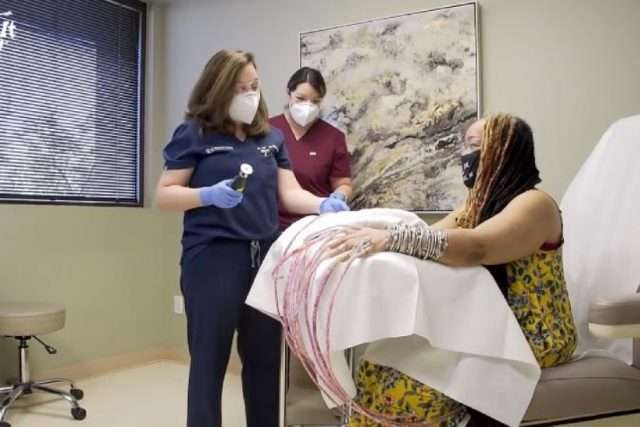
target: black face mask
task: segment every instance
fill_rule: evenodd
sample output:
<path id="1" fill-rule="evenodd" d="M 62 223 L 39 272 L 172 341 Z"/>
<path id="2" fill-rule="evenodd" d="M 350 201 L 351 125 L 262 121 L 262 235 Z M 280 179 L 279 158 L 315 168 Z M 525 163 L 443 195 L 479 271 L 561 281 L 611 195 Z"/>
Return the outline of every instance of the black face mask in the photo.
<path id="1" fill-rule="evenodd" d="M 478 169 L 480 158 L 480 151 L 479 149 L 461 156 L 462 169 L 463 173 L 463 181 L 466 187 L 470 188 L 470 190 L 474 186 Z"/>

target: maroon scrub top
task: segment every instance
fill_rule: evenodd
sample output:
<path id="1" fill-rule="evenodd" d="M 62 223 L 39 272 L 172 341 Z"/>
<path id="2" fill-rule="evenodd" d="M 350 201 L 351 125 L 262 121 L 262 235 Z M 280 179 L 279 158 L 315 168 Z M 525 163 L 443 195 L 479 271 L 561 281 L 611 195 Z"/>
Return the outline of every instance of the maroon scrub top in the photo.
<path id="1" fill-rule="evenodd" d="M 326 197 L 333 191 L 330 182 L 330 178 L 336 178 L 351 177 L 350 157 L 347 147 L 344 133 L 323 120 L 317 120 L 300 140 L 296 139 L 283 113 L 270 119 L 271 125 L 281 130 L 288 153 L 292 171 L 302 188 L 320 197 Z M 287 212 L 279 208 L 280 229 L 284 230 L 295 221 L 305 216 Z"/>

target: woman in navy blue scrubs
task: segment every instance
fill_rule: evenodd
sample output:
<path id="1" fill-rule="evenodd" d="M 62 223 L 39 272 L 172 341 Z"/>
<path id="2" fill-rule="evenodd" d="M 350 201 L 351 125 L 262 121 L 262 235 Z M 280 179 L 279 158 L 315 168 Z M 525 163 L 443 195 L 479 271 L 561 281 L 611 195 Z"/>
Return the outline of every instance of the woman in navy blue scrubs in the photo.
<path id="1" fill-rule="evenodd" d="M 242 361 L 242 381 L 248 427 L 276 427 L 278 423 L 278 388 L 281 331 L 278 323 L 243 303 L 262 259 L 278 233 L 278 203 L 289 212 L 312 214 L 348 210 L 348 206 L 339 199 L 317 197 L 301 188 L 291 171 L 281 131 L 269 126 L 267 109 L 259 89 L 259 81 L 253 55 L 242 51 L 221 50 L 210 59 L 192 91 L 185 120 L 175 131 L 164 151 L 165 170 L 159 180 L 156 201 L 161 209 L 184 212 L 183 252 L 181 262 L 181 289 L 185 299 L 188 342 L 191 358 L 188 395 L 187 427 L 220 427 L 222 386 L 231 349 L 234 332 L 238 331 L 238 351 Z M 253 171 L 242 193 L 231 188 L 231 182 L 243 163 L 251 164 Z"/>

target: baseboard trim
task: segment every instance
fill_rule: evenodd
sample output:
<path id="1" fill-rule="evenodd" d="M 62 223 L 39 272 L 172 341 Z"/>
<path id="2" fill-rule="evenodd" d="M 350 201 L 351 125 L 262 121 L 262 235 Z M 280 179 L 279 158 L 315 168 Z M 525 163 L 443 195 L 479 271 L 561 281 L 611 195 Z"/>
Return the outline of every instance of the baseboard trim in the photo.
<path id="1" fill-rule="evenodd" d="M 174 349 L 160 348 L 111 356 L 56 368 L 34 371 L 34 379 L 45 378 L 68 378 L 76 380 L 93 377 L 129 368 L 137 366 L 165 360 L 182 361 L 175 356 L 176 353 Z"/>
<path id="2" fill-rule="evenodd" d="M 69 378 L 74 380 L 78 380 L 106 374 L 134 367 L 162 361 L 171 361 L 188 365 L 190 358 L 187 349 L 182 347 L 168 347 L 137 352 L 127 353 L 93 360 L 57 368 L 48 369 L 34 372 L 34 379 L 55 378 Z M 232 352 L 228 367 L 228 373 L 237 374 L 241 373 L 241 365 L 236 353 Z"/>

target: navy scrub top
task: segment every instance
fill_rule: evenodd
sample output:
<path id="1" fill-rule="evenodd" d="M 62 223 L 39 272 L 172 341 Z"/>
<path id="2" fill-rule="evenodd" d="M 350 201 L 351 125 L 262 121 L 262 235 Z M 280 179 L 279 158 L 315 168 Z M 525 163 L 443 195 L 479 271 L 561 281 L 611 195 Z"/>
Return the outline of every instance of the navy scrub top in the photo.
<path id="1" fill-rule="evenodd" d="M 237 175 L 242 163 L 250 164 L 254 171 L 247 181 L 242 202 L 233 208 L 225 209 L 212 206 L 194 208 L 185 212 L 183 224 L 184 228 L 182 241 L 183 249 L 182 262 L 194 256 L 214 239 L 221 238 L 243 240 L 265 240 L 275 238 L 279 230 L 278 213 L 277 175 L 278 168 L 290 168 L 289 162 L 282 133 L 274 127 L 266 136 L 247 137 L 246 141 L 241 141 L 233 135 L 219 132 L 211 133 L 203 133 L 198 123 L 194 119 L 183 123 L 175 130 L 172 139 L 164 149 L 165 168 L 170 169 L 181 169 L 194 168 L 188 187 L 196 188 L 213 185 L 222 180 L 232 178 Z"/>

